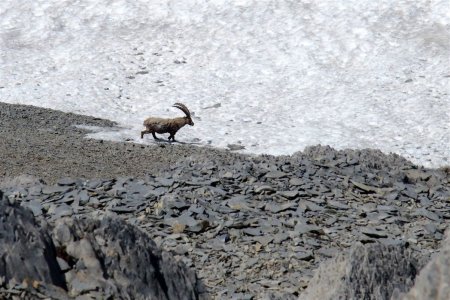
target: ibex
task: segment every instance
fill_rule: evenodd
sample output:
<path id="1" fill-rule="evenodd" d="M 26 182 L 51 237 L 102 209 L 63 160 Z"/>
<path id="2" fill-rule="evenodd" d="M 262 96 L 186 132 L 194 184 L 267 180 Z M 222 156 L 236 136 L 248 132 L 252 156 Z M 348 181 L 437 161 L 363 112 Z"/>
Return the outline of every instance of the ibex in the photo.
<path id="1" fill-rule="evenodd" d="M 185 113 L 185 117 L 172 118 L 172 119 L 165 118 L 151 117 L 147 118 L 143 123 L 146 128 L 145 130 L 141 132 L 141 140 L 145 134 L 151 133 L 156 141 L 160 139 L 154 134 L 156 133 L 162 134 L 163 133 L 169 133 L 170 135 L 168 139 L 169 140 L 175 141 L 175 135 L 178 130 L 187 124 L 193 127 L 194 123 L 192 120 L 190 112 L 184 104 L 180 103 L 176 103 L 172 106 L 181 110 Z"/>

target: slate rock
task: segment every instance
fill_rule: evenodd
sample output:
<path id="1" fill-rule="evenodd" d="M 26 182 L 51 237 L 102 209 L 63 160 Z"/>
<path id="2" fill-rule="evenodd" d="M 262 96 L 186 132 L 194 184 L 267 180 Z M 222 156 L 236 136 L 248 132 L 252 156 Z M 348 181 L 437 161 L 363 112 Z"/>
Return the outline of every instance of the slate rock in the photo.
<path id="1" fill-rule="evenodd" d="M 78 272 L 72 277 L 68 277 L 69 285 L 68 285 L 70 296 L 79 298 L 82 297 L 86 297 L 93 298 L 89 294 L 89 292 L 96 292 L 99 288 L 102 292 L 101 294 L 108 296 L 106 297 L 111 297 L 113 293 L 109 291 L 114 288 L 111 285 L 106 293 L 105 291 L 106 287 L 106 283 L 107 282 L 103 283 L 98 280 L 92 275 L 86 272 Z"/>
<path id="2" fill-rule="evenodd" d="M 339 251 L 335 248 L 322 248 L 314 252 L 317 254 L 319 254 L 325 257 L 330 258 L 331 258 L 337 255 Z"/>
<path id="3" fill-rule="evenodd" d="M 434 203 L 426 196 L 424 196 L 420 195 L 418 198 L 420 201 L 421 206 L 425 208 L 430 206 Z"/>
<path id="4" fill-rule="evenodd" d="M 297 205 L 298 204 L 291 202 L 283 203 L 279 204 L 275 202 L 270 202 L 265 204 L 264 209 L 273 213 L 278 213 L 291 209 L 295 210 Z"/>
<path id="5" fill-rule="evenodd" d="M 429 233 L 431 234 L 435 234 L 437 231 L 438 230 L 436 225 L 432 223 L 429 223 L 424 225 L 424 229 Z"/>
<path id="6" fill-rule="evenodd" d="M 388 236 L 386 232 L 382 230 L 378 230 L 374 228 L 367 227 L 363 227 L 361 230 L 362 233 L 369 237 L 376 238 L 385 238 Z"/>
<path id="7" fill-rule="evenodd" d="M 87 190 L 82 189 L 84 190 L 79 191 L 77 197 L 76 195 L 75 199 L 78 199 L 80 207 L 86 205 L 89 201 L 90 197 L 87 191 Z"/>
<path id="8" fill-rule="evenodd" d="M 200 233 L 206 230 L 210 227 L 210 222 L 206 220 L 197 220 L 197 222 L 195 224 L 191 225 L 188 226 L 186 230 L 190 232 L 196 233 Z"/>
<path id="9" fill-rule="evenodd" d="M 58 264 L 62 272 L 65 272 L 71 269 L 71 268 L 68 263 L 67 261 L 60 257 L 56 257 Z"/>
<path id="10" fill-rule="evenodd" d="M 345 210 L 350 208 L 351 207 L 341 201 L 332 200 L 328 200 L 326 205 L 329 207 L 334 209 Z"/>
<path id="11" fill-rule="evenodd" d="M 102 186 L 105 182 L 104 180 L 98 179 L 93 179 L 86 182 L 85 181 L 85 185 L 87 189 L 94 190 L 98 188 L 102 187 Z"/>
<path id="12" fill-rule="evenodd" d="M 398 208 L 391 205 L 377 205 L 376 209 L 380 212 L 385 212 L 392 215 L 396 215 L 398 212 Z"/>
<path id="13" fill-rule="evenodd" d="M 56 259 L 56 251 L 52 240 L 46 230 L 42 228 L 40 224 L 36 222 L 31 211 L 17 205 L 12 205 L 4 199 L 0 200 L 0 257 L 2 257 L 2 261 L 0 265 L 0 277 L 7 283 L 12 280 L 19 282 L 29 278 L 47 283 L 65 289 L 66 285 L 63 278 L 63 274 Z"/>
<path id="14" fill-rule="evenodd" d="M 275 192 L 275 190 L 272 186 L 266 185 L 261 185 L 263 186 L 259 186 L 254 189 L 254 192 L 258 194 L 264 192 Z"/>
<path id="15" fill-rule="evenodd" d="M 76 184 L 77 183 L 76 180 L 69 178 L 63 178 L 57 181 L 57 183 L 58 185 L 63 186 L 72 186 Z"/>
<path id="16" fill-rule="evenodd" d="M 248 200 L 248 197 L 244 195 L 236 195 L 226 201 L 228 207 L 229 207 L 234 210 L 249 210 L 251 209 L 250 204 Z"/>
<path id="17" fill-rule="evenodd" d="M 171 178 L 170 178 L 159 177 L 155 178 L 156 182 L 161 186 L 165 187 L 169 187 L 173 185 L 175 181 L 175 180 Z"/>
<path id="18" fill-rule="evenodd" d="M 284 232 L 282 232 L 275 234 L 273 237 L 273 242 L 276 244 L 280 244 L 285 241 L 289 239 L 289 235 L 288 234 Z"/>
<path id="19" fill-rule="evenodd" d="M 73 210 L 72 207 L 64 203 L 58 205 L 54 211 L 53 214 L 55 219 L 61 218 L 63 217 L 70 216 L 73 214 Z"/>
<path id="20" fill-rule="evenodd" d="M 414 183 L 420 180 L 425 181 L 432 175 L 423 170 L 417 169 L 412 169 L 410 170 L 405 171 L 406 179 L 409 182 Z"/>
<path id="21" fill-rule="evenodd" d="M 299 192 L 297 191 L 282 191 L 278 192 L 279 195 L 283 197 L 288 199 L 292 199 L 296 198 L 299 194 Z"/>
<path id="22" fill-rule="evenodd" d="M 366 184 L 355 181 L 351 180 L 353 181 L 351 181 L 354 186 L 363 191 L 369 193 L 377 193 L 379 189 L 376 187 L 370 186 Z"/>
<path id="23" fill-rule="evenodd" d="M 261 236 L 263 233 L 261 229 L 259 228 L 245 228 L 244 227 L 243 232 L 246 234 L 250 236 Z"/>
<path id="24" fill-rule="evenodd" d="M 160 205 L 161 205 L 163 209 L 171 209 L 175 208 L 179 210 L 183 210 L 189 208 L 190 204 L 185 199 L 181 198 L 179 198 L 176 194 L 170 193 L 168 193 L 160 197 Z"/>
<path id="25" fill-rule="evenodd" d="M 144 195 L 144 198 L 148 198 L 159 197 L 167 193 L 168 189 L 167 187 L 156 187 L 148 192 L 148 193 Z"/>
<path id="26" fill-rule="evenodd" d="M 176 261 L 171 254 L 160 250 L 148 236 L 135 227 L 115 218 L 105 218 L 101 220 L 85 219 L 76 220 L 67 218 L 57 220 L 54 232 L 58 232 L 58 226 L 68 227 L 73 237 L 68 243 L 58 241 L 60 251 L 72 260 L 73 279 L 68 283 L 69 294 L 74 295 L 90 293 L 92 283 L 95 283 L 95 290 L 114 298 L 151 299 L 198 299 L 198 294 L 197 290 L 199 283 L 194 272 L 190 270 L 184 265 Z"/>
<path id="27" fill-rule="evenodd" d="M 314 255 L 313 255 L 312 251 L 308 251 L 304 252 L 297 252 L 295 256 L 293 256 L 299 260 L 308 261 L 314 259 Z"/>
<path id="28" fill-rule="evenodd" d="M 303 184 L 304 184 L 304 181 L 302 179 L 295 177 L 291 177 L 289 181 L 289 185 L 294 186 L 299 186 Z"/>
<path id="29" fill-rule="evenodd" d="M 288 174 L 284 172 L 278 171 L 269 171 L 269 172 L 265 174 L 265 177 L 269 179 L 277 179 L 282 178 L 288 176 Z"/>
<path id="30" fill-rule="evenodd" d="M 418 208 L 420 209 L 416 209 L 414 213 L 411 215 L 416 216 L 422 216 L 427 218 L 438 223 L 441 219 L 438 214 L 435 213 L 426 209 L 427 208 Z"/>
<path id="31" fill-rule="evenodd" d="M 39 201 L 35 200 L 32 200 L 28 202 L 22 202 L 21 206 L 22 206 L 31 210 L 32 211 L 34 216 L 36 217 L 42 215 L 42 211 L 43 207 L 41 203 Z"/>
<path id="32" fill-rule="evenodd" d="M 198 215 L 202 215 L 205 211 L 205 207 L 197 204 L 191 204 L 188 210 L 189 211 L 194 213 Z"/>
<path id="33" fill-rule="evenodd" d="M 40 196 L 42 192 L 42 186 L 40 185 L 36 185 L 32 186 L 27 189 L 28 193 L 28 197 L 33 197 Z"/>
<path id="34" fill-rule="evenodd" d="M 309 225 L 302 222 L 298 222 L 295 226 L 294 230 L 295 234 L 299 235 L 307 233 L 311 233 L 321 235 L 325 234 L 323 229 L 321 227 L 314 225 Z"/>
<path id="35" fill-rule="evenodd" d="M 313 212 L 319 211 L 323 211 L 325 208 L 313 202 L 306 200 L 302 200 L 304 201 L 300 201 L 298 209 L 302 210 L 303 211 L 315 211 Z"/>
<path id="36" fill-rule="evenodd" d="M 386 238 L 382 238 L 377 241 L 380 241 L 383 245 L 390 246 L 404 246 L 406 245 L 406 241 L 401 239 Z"/>
<path id="37" fill-rule="evenodd" d="M 418 276 L 416 277 L 414 286 L 410 289 L 408 293 L 402 297 L 398 295 L 397 299 L 408 300 L 419 300 L 423 299 L 436 300 L 445 300 L 450 299 L 450 287 L 449 283 L 450 273 L 450 230 L 447 230 L 446 234 L 446 238 L 443 242 L 439 253 L 436 254 L 426 265 L 420 272 Z"/>
<path id="38" fill-rule="evenodd" d="M 119 219 L 105 218 L 101 220 L 61 218 L 56 221 L 53 229 L 42 220 L 36 222 L 31 211 L 10 202 L 4 198 L 0 202 L 0 256 L 3 262 L 0 266 L 0 277 L 3 285 L 13 286 L 22 285 L 20 294 L 23 299 L 35 299 L 37 294 L 41 297 L 64 299 L 71 297 L 141 299 L 199 299 L 200 283 L 194 272 L 175 260 L 172 255 L 160 250 L 148 236 L 132 226 Z M 0 298 L 9 297 L 11 290 L 5 294 L 0 287 Z"/>
<path id="39" fill-rule="evenodd" d="M 262 236 L 257 236 L 252 239 L 258 242 L 263 246 L 266 246 L 271 243 L 274 239 L 275 238 L 270 235 L 260 235 Z M 245 233 L 245 228 L 244 231 Z"/>
<path id="40" fill-rule="evenodd" d="M 333 299 L 373 299 L 380 300 L 389 299 L 395 293 L 408 291 L 413 284 L 416 276 L 422 266 L 420 258 L 416 257 L 407 249 L 403 246 L 387 246 L 380 244 L 371 244 L 363 246 L 356 246 L 352 247 L 349 253 L 342 253 L 329 260 L 322 263 L 316 271 L 314 276 L 310 282 L 308 288 L 300 295 L 300 299 L 320 299 L 324 300 Z"/>
<path id="41" fill-rule="evenodd" d="M 52 194 L 63 194 L 69 192 L 73 188 L 69 186 L 58 186 L 60 185 L 48 186 L 47 185 L 42 188 L 42 193 L 45 194 L 49 195 Z"/>
<path id="42" fill-rule="evenodd" d="M 131 213 L 136 211 L 136 207 L 130 206 L 116 206 L 111 208 L 110 209 L 110 210 L 116 213 L 120 214 Z"/>

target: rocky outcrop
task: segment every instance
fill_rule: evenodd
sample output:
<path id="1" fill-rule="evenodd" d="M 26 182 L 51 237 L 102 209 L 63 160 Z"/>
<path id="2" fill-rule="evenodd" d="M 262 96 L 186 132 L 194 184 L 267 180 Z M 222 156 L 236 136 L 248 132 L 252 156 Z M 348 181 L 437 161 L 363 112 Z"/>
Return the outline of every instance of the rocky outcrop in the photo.
<path id="1" fill-rule="evenodd" d="M 379 300 L 390 299 L 392 295 L 397 295 L 402 292 L 408 291 L 413 284 L 415 278 L 421 267 L 421 258 L 414 257 L 412 253 L 404 246 L 387 246 L 379 244 L 361 246 L 361 245 L 353 247 L 348 253 L 342 253 L 328 261 L 324 262 L 317 270 L 306 291 L 301 295 L 301 299 L 320 299 L 324 300 L 331 299 L 375 299 Z"/>
<path id="2" fill-rule="evenodd" d="M 56 222 L 52 235 L 59 255 L 58 260 L 63 267 L 70 297 L 88 294 L 96 298 L 107 297 L 127 299 L 197 299 L 197 281 L 195 273 L 174 259 L 169 253 L 161 251 L 147 235 L 121 220 L 109 218 L 105 218 L 101 220 L 85 219 L 76 220 L 69 218 L 65 218 Z"/>
<path id="3" fill-rule="evenodd" d="M 33 215 L 30 211 L 10 203 L 6 200 L 1 200 L 2 196 L 0 191 L 0 282 L 1 288 L 9 288 L 13 289 L 16 287 L 20 289 L 35 288 L 39 288 L 42 282 L 54 287 L 54 289 L 62 292 L 67 288 L 65 282 L 62 270 L 57 262 L 56 251 L 51 238 L 47 230 L 41 227 L 39 223 L 35 221 Z"/>
<path id="4" fill-rule="evenodd" d="M 50 228 L 44 220 L 36 221 L 31 211 L 3 199 L 0 203 L 0 258 L 0 297 L 7 298 L 19 297 L 32 299 L 49 297 L 61 299 L 79 297 L 126 299 L 197 299 L 200 285 L 194 272 L 175 259 L 171 254 L 160 250 L 148 236 L 136 228 L 119 219 L 106 217 L 101 220 L 89 218 L 63 218 L 56 221 Z"/>
<path id="5" fill-rule="evenodd" d="M 406 300 L 419 300 L 423 299 L 434 300 L 445 300 L 450 299 L 450 230 L 447 230 L 446 234 L 446 238 L 443 243 L 439 253 L 436 254 L 426 266 L 422 269 L 417 277 L 413 288 L 401 299 Z"/>

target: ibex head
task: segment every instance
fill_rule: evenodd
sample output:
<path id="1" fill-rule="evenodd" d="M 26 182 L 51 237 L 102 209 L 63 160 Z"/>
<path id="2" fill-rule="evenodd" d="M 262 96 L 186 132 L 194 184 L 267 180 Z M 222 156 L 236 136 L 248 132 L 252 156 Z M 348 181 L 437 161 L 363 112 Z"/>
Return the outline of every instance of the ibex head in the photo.
<path id="1" fill-rule="evenodd" d="M 180 103 L 176 103 L 172 106 L 181 110 L 185 113 L 187 122 L 191 127 L 192 125 L 193 127 L 194 123 L 192 120 L 191 115 L 189 110 L 184 104 Z"/>

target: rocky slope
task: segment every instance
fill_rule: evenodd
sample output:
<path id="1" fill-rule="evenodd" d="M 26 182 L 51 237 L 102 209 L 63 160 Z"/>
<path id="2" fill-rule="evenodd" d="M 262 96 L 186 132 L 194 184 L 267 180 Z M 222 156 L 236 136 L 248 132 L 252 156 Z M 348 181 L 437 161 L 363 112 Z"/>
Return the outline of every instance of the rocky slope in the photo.
<path id="1" fill-rule="evenodd" d="M 303 295 L 319 265 L 342 254 L 350 253 L 350 260 L 377 259 L 377 255 L 384 256 L 394 266 L 400 252 L 407 250 L 411 265 L 389 289 L 381 292 L 374 286 L 367 299 L 383 299 L 395 293 L 407 292 L 413 283 L 415 275 L 439 248 L 450 219 L 450 182 L 449 169 L 430 170 L 419 167 L 396 155 L 387 155 L 375 150 L 353 150 L 337 151 L 329 147 L 313 146 L 291 156 L 248 156 L 225 151 L 178 144 L 164 144 L 149 146 L 84 139 L 84 132 L 72 125 L 114 126 L 108 121 L 25 106 L 0 104 L 0 139 L 8 142 L 0 144 L 0 187 L 8 201 L 16 202 L 32 211 L 38 222 L 46 222 L 53 227 L 62 218 L 122 219 L 148 235 L 157 245 L 194 270 L 203 283 L 208 296 L 220 298 L 294 298 Z M 372 263 L 358 274 L 371 274 Z M 370 275 L 375 285 L 384 283 Z M 352 246 L 364 247 L 357 251 Z M 355 295 L 347 289 L 346 295 Z"/>

